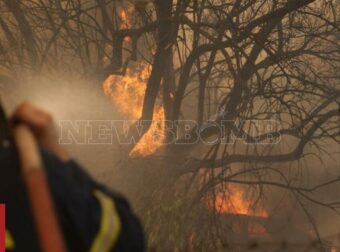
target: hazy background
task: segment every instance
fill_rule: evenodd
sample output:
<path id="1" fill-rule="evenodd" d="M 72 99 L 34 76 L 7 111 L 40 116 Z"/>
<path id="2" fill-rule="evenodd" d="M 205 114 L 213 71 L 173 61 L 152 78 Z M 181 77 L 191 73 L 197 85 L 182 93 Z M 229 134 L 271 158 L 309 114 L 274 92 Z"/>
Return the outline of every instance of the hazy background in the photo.
<path id="1" fill-rule="evenodd" d="M 92 83 L 80 79 L 64 80 L 58 76 L 56 79 L 39 77 L 40 78 L 30 78 L 26 81 L 16 85 L 0 85 L 0 91 L 4 106 L 9 115 L 17 105 L 24 101 L 29 101 L 39 106 L 48 111 L 53 115 L 57 129 L 59 120 L 70 120 L 73 122 L 77 120 L 115 120 L 124 119 L 124 116 L 119 113 L 103 93 L 101 86 L 96 86 Z M 114 144 L 73 144 L 64 146 L 79 163 L 91 174 L 97 179 L 111 188 L 126 193 L 123 189 L 115 183 L 115 179 L 122 179 L 118 170 L 114 169 L 120 158 L 119 151 L 119 145 Z M 301 163 L 301 168 L 296 169 L 298 162 L 287 168 L 284 164 L 277 164 L 284 169 L 291 169 L 291 173 L 296 173 L 297 180 L 303 176 L 303 181 L 312 185 L 317 182 L 329 180 L 340 175 L 339 171 L 340 155 L 335 154 L 340 152 L 340 146 L 338 145 L 325 142 L 333 156 L 322 156 L 324 164 L 323 165 L 319 159 L 312 155 L 303 163 Z M 299 218 L 304 215 L 292 205 L 287 204 L 288 197 L 287 191 L 275 188 L 266 193 L 266 198 L 267 204 L 273 213 L 291 218 Z M 317 224 L 323 237 L 339 232 L 340 220 L 339 216 L 330 210 L 319 206 L 311 205 Z M 333 185 L 322 190 L 318 193 L 325 202 L 330 201 L 335 201 L 339 199 L 340 185 Z M 127 180 L 127 186 L 134 186 L 133 184 L 129 185 Z M 301 219 L 301 223 L 305 222 Z"/>

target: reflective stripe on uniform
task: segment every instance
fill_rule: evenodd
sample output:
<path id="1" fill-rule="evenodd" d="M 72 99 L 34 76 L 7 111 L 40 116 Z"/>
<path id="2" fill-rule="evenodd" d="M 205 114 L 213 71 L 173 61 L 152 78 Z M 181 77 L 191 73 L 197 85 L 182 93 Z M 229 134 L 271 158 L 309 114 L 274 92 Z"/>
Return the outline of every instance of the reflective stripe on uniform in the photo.
<path id="1" fill-rule="evenodd" d="M 11 234 L 10 233 L 6 228 L 5 237 L 5 246 L 6 250 L 11 250 L 15 248 L 15 244 Z"/>
<path id="2" fill-rule="evenodd" d="M 121 224 L 120 219 L 115 206 L 113 199 L 108 196 L 99 190 L 95 190 L 94 193 L 100 204 L 101 208 L 101 218 L 99 230 L 95 238 L 91 248 L 90 252 L 107 252 L 111 250 L 115 244 L 118 238 L 121 228 Z"/>

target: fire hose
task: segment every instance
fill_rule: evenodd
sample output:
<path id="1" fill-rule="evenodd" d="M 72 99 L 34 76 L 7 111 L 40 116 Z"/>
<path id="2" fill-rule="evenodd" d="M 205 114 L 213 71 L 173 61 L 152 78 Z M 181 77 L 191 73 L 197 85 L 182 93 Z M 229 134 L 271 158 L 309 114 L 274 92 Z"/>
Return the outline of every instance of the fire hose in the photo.
<path id="1" fill-rule="evenodd" d="M 26 186 L 27 192 L 40 245 L 43 252 L 67 252 L 57 217 L 50 191 L 49 190 L 47 179 L 45 174 L 44 167 L 36 139 L 30 129 L 21 123 L 14 128 L 14 138 L 20 159 L 22 175 Z"/>

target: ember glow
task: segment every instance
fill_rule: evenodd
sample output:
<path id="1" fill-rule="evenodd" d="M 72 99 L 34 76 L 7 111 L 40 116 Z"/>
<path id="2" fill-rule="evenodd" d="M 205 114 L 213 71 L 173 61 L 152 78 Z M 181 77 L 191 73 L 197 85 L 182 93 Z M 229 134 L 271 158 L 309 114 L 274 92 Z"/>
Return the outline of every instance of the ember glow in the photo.
<path id="1" fill-rule="evenodd" d="M 133 19 L 132 21 L 133 14 L 135 11 L 134 5 L 128 2 L 124 2 L 124 4 L 122 5 L 118 5 L 117 12 L 117 14 L 120 20 L 120 23 L 119 28 L 122 29 L 128 29 L 132 27 Z M 124 43 L 127 44 L 131 44 L 131 42 L 132 42 L 130 37 L 124 37 Z"/>
<path id="2" fill-rule="evenodd" d="M 151 66 L 147 64 L 142 63 L 137 65 L 134 69 L 128 68 L 124 76 L 115 75 L 111 75 L 103 82 L 103 91 L 111 100 L 115 107 L 124 115 L 125 119 L 131 120 L 132 123 L 140 118 L 147 81 L 151 70 Z M 154 153 L 161 145 L 165 139 L 164 128 L 164 110 L 160 103 L 157 103 L 154 111 L 153 122 L 149 130 L 142 138 L 130 153 L 130 156 L 146 156 Z"/>
<path id="3" fill-rule="evenodd" d="M 225 191 L 221 191 L 216 193 L 215 198 L 208 201 L 208 207 L 214 209 L 218 212 L 221 213 L 238 214 L 252 216 L 267 218 L 269 213 L 263 208 L 257 207 L 253 209 L 253 201 L 249 200 L 245 192 L 241 187 L 234 185 L 228 185 Z"/>
<path id="4" fill-rule="evenodd" d="M 134 5 L 130 4 L 131 3 L 126 3 L 126 5 L 122 6 L 118 6 L 118 15 L 121 21 L 120 28 L 121 29 L 126 29 L 131 28 L 132 24 L 132 20 L 131 18 L 135 10 Z"/>

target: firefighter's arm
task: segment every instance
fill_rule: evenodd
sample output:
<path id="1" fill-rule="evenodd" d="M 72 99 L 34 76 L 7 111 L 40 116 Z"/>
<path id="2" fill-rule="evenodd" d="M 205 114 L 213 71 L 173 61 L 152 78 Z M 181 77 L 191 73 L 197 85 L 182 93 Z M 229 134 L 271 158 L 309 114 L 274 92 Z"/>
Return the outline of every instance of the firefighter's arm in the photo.
<path id="1" fill-rule="evenodd" d="M 133 213 L 125 199 L 112 192 L 105 187 L 94 180 L 75 162 L 71 160 L 69 155 L 58 143 L 56 133 L 51 115 L 29 103 L 23 103 L 16 109 L 11 118 L 11 123 L 14 124 L 18 122 L 24 123 L 29 126 L 34 133 L 39 143 L 44 150 L 42 154 L 44 161 L 49 185 L 66 241 L 70 251 L 91 251 L 89 252 L 102 251 L 106 252 L 115 251 L 134 251 L 136 252 L 144 250 L 144 240 L 142 228 L 138 220 Z"/>

